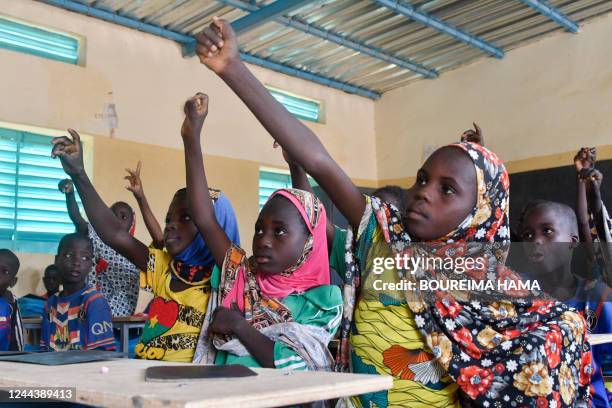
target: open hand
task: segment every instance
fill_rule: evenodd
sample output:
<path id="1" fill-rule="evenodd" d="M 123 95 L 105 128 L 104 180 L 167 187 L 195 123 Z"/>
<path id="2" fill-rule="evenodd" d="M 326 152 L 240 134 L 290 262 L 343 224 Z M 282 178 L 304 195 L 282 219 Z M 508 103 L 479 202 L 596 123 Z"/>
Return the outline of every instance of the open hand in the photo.
<path id="1" fill-rule="evenodd" d="M 469 129 L 463 132 L 460 139 L 461 142 L 470 142 L 478 144 L 484 147 L 484 136 L 480 127 L 474 122 L 474 129 Z"/>
<path id="2" fill-rule="evenodd" d="M 232 307 L 230 308 L 219 306 L 215 309 L 210 327 L 210 330 L 215 333 L 230 335 L 234 334 L 236 328 L 240 323 L 245 322 L 244 316 L 235 303 L 232 303 Z"/>
<path id="3" fill-rule="evenodd" d="M 574 162 L 577 172 L 580 173 L 584 169 L 589 169 L 594 167 L 596 160 L 596 148 L 582 147 L 577 153 L 574 158 Z"/>
<path id="4" fill-rule="evenodd" d="M 80 136 L 74 129 L 67 129 L 72 138 L 65 136 L 57 137 L 53 138 L 51 142 L 53 145 L 51 156 L 55 158 L 59 157 L 64 170 L 68 175 L 73 176 L 80 174 L 84 172 L 82 142 L 81 144 Z"/>
<path id="5" fill-rule="evenodd" d="M 129 186 L 126 186 L 126 189 L 130 191 L 134 194 L 135 198 L 139 199 L 143 197 L 143 189 L 141 179 L 140 180 L 141 161 L 138 161 L 136 169 L 132 170 L 128 168 L 124 169 L 128 172 L 128 175 L 123 178 L 128 180 L 130 184 Z"/>
<path id="6" fill-rule="evenodd" d="M 195 36 L 197 43 L 196 51 L 201 63 L 205 65 L 210 69 L 217 74 L 222 74 L 231 66 L 235 63 L 240 61 L 239 51 L 236 36 L 229 22 L 214 16 L 212 23 L 199 34 Z"/>
<path id="7" fill-rule="evenodd" d="M 59 191 L 65 194 L 69 194 L 74 192 L 74 188 L 73 183 L 71 179 L 63 179 L 58 183 L 58 187 Z"/>
<path id="8" fill-rule="evenodd" d="M 202 93 L 198 93 L 185 102 L 184 109 L 185 117 L 180 134 L 184 137 L 199 137 L 204 121 L 208 113 L 208 96 Z"/>

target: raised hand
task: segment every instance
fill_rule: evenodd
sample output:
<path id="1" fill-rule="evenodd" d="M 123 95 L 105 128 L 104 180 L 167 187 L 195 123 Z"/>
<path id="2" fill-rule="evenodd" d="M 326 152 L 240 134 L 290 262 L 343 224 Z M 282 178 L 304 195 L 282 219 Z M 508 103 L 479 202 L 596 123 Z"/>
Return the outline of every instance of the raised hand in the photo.
<path id="1" fill-rule="evenodd" d="M 240 61 L 239 51 L 236 36 L 229 22 L 214 16 L 212 23 L 199 34 L 195 36 L 197 43 L 196 51 L 201 63 L 205 65 L 214 72 L 218 74 L 222 74 L 235 63 Z"/>
<path id="2" fill-rule="evenodd" d="M 574 158 L 574 162 L 576 170 L 579 174 L 583 169 L 589 169 L 594 167 L 596 160 L 596 148 L 582 147 L 577 153 Z"/>
<path id="3" fill-rule="evenodd" d="M 82 142 L 81 144 L 80 136 L 74 129 L 67 129 L 72 138 L 65 136 L 57 137 L 53 138 L 51 142 L 53 145 L 51 156 L 55 158 L 59 157 L 65 172 L 72 177 L 84 172 Z"/>
<path id="4" fill-rule="evenodd" d="M 585 182 L 586 188 L 587 200 L 590 211 L 594 214 L 597 214 L 601 209 L 601 185 L 603 178 L 603 174 L 595 168 L 583 168 L 578 175 L 580 179 Z"/>
<path id="5" fill-rule="evenodd" d="M 480 127 L 474 122 L 474 130 L 470 129 L 464 131 L 460 138 L 461 142 L 472 142 L 484 146 L 484 136 Z"/>
<path id="6" fill-rule="evenodd" d="M 65 194 L 69 194 L 74 192 L 74 187 L 73 183 L 71 179 L 63 179 L 58 183 L 58 187 L 59 191 Z"/>
<path id="7" fill-rule="evenodd" d="M 143 189 L 141 179 L 140 180 L 141 161 L 138 161 L 136 169 L 132 170 L 128 168 L 124 169 L 128 172 L 128 175 L 123 178 L 128 180 L 130 184 L 129 186 L 126 186 L 126 189 L 132 192 L 137 199 L 142 198 L 143 196 Z"/>
<path id="8" fill-rule="evenodd" d="M 184 108 L 185 118 L 181 130 L 181 134 L 183 138 L 198 138 L 200 134 L 204 121 L 208 113 L 208 96 L 202 93 L 198 93 L 185 102 Z"/>

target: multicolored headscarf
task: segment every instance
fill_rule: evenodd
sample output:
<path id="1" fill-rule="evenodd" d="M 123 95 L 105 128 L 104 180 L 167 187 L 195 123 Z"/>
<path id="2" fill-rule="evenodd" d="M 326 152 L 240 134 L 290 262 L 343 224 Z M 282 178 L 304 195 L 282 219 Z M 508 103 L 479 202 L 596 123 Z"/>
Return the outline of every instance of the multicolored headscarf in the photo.
<path id="1" fill-rule="evenodd" d="M 477 190 L 476 205 L 458 226 L 444 236 L 429 242 L 414 242 L 401 222 L 401 214 L 392 214 L 395 210 L 376 199 L 372 199 L 372 209 L 385 236 L 385 240 L 390 243 L 395 252 L 412 257 L 421 258 L 437 258 L 454 259 L 465 257 L 483 260 L 484 268 L 467 270 L 464 274 L 457 274 L 454 269 L 432 269 L 405 271 L 399 271 L 402 279 L 431 280 L 458 280 L 469 279 L 494 281 L 497 285 L 498 280 L 517 283 L 521 281 L 520 275 L 504 266 L 510 243 L 509 212 L 509 177 L 504 165 L 495 154 L 479 144 L 468 142 L 447 145 L 447 148 L 458 148 L 465 152 L 473 162 L 476 176 Z M 538 290 L 512 289 L 502 292 L 498 291 L 496 286 L 494 290 L 486 289 L 474 294 L 471 290 L 459 291 L 452 291 L 453 296 L 463 301 L 474 300 L 511 300 L 519 297 L 523 299 L 541 297 L 542 293 Z M 435 292 L 430 291 L 421 293 L 424 301 L 437 301 Z M 413 298 L 415 293 L 411 290 L 406 297 Z"/>
<path id="2" fill-rule="evenodd" d="M 219 303 L 229 308 L 233 302 L 245 313 L 245 319 L 258 329 L 280 322 L 291 321 L 291 312 L 281 303 L 282 299 L 293 293 L 302 293 L 314 287 L 330 284 L 329 263 L 326 235 L 326 225 L 327 221 L 325 208 L 317 197 L 308 192 L 295 189 L 281 189 L 272 194 L 269 199 L 279 196 L 284 197 L 297 208 L 309 232 L 303 251 L 296 264 L 278 274 L 258 273 L 255 265 L 252 260 L 247 260 L 242 250 L 234 247 L 228 253 L 221 279 Z"/>
<path id="3" fill-rule="evenodd" d="M 438 292 L 405 291 L 404 295 L 419 330 L 424 337 L 429 348 L 430 357 L 454 379 L 462 391 L 479 406 L 491 407 L 514 406 L 586 406 L 588 402 L 588 376 L 584 373 L 590 369 L 590 347 L 585 338 L 586 326 L 582 318 L 562 303 L 546 300 L 525 300 L 527 296 L 538 294 L 520 292 L 505 294 L 515 298 L 511 301 L 502 299 L 481 302 L 470 291 Z M 464 142 L 449 146 L 461 149 L 470 157 L 476 170 L 477 192 L 476 206 L 458 227 L 445 236 L 432 242 L 423 243 L 413 242 L 401 221 L 403 217 L 390 206 L 373 197 L 365 210 L 374 213 L 376 222 L 383 232 L 385 239 L 396 254 L 436 257 L 484 256 L 487 261 L 485 270 L 469 270 L 465 273 L 472 279 L 489 279 L 495 281 L 521 280 L 519 275 L 504 266 L 507 247 L 510 238 L 508 218 L 509 178 L 504 166 L 494 153 L 476 143 Z M 416 271 L 398 270 L 400 279 L 409 281 L 450 279 L 452 271 L 429 269 Z M 340 350 L 339 370 L 345 368 L 346 351 Z M 356 248 L 357 259 L 365 258 L 367 248 Z M 356 265 L 350 265 L 355 272 L 353 282 L 359 283 L 360 274 Z M 347 326 L 343 324 L 343 335 Z"/>

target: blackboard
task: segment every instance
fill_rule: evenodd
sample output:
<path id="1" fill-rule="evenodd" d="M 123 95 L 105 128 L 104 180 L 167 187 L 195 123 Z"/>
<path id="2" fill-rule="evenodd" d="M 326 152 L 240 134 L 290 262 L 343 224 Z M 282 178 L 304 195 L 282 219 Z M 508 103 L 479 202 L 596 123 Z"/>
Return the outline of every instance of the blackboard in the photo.
<path id="1" fill-rule="evenodd" d="M 313 191 L 322 202 L 325 207 L 328 218 L 333 224 L 341 228 L 348 228 L 348 222 L 341 212 L 334 206 L 331 200 L 324 190 L 319 186 L 314 186 Z M 374 188 L 358 187 L 360 191 L 364 194 L 370 194 L 377 189 Z"/>
<path id="2" fill-rule="evenodd" d="M 575 209 L 576 205 L 576 171 L 573 165 L 546 169 L 510 174 L 510 223 L 513 231 L 517 230 L 520 214 L 525 205 L 531 201 L 541 199 L 560 202 L 566 204 Z M 612 160 L 605 160 L 596 162 L 596 167 L 604 176 L 601 190 L 603 202 L 612 206 Z"/>
<path id="3" fill-rule="evenodd" d="M 510 174 L 510 222 L 512 231 L 516 231 L 522 209 L 531 201 L 541 199 L 560 202 L 566 204 L 575 209 L 576 205 L 576 171 L 573 165 Z M 596 167 L 604 176 L 601 190 L 603 203 L 612 206 L 612 160 L 604 160 L 596 162 Z M 323 202 L 326 208 L 328 216 L 336 226 L 347 228 L 347 222 L 343 215 L 337 210 L 327 195 L 320 187 L 314 187 L 315 193 Z M 362 187 L 361 191 L 366 194 L 370 194 L 375 189 Z M 612 207 L 607 209 L 611 211 Z"/>

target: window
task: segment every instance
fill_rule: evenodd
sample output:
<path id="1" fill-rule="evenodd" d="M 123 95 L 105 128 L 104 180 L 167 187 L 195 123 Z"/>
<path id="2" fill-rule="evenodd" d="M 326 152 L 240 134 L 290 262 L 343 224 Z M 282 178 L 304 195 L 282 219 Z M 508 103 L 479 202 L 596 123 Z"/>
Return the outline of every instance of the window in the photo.
<path id="1" fill-rule="evenodd" d="M 259 209 L 261 210 L 274 191 L 285 188 L 292 188 L 291 176 L 287 171 L 271 169 L 260 169 L 259 176 Z M 316 182 L 311 177 L 307 177 L 311 186 L 317 186 Z"/>
<path id="2" fill-rule="evenodd" d="M 261 210 L 272 193 L 278 189 L 287 188 L 291 188 L 291 178 L 288 173 L 271 171 L 264 170 L 260 169 L 259 178 L 259 209 Z"/>
<path id="3" fill-rule="evenodd" d="M 62 168 L 59 159 L 50 158 L 51 147 L 50 142 L 51 136 L 12 129 L 0 126 L 0 246 L 20 252 L 36 252 L 55 253 L 60 238 L 67 233 L 73 233 L 75 229 L 67 213 L 64 194 L 60 193 L 57 186 L 60 180 L 67 177 Z"/>
<path id="4" fill-rule="evenodd" d="M 11 50 L 38 56 L 72 64 L 79 64 L 81 59 L 80 47 L 82 40 L 75 36 L 51 30 L 40 28 L 24 22 L 0 16 L 0 47 Z"/>
<path id="5" fill-rule="evenodd" d="M 280 103 L 292 114 L 297 118 L 300 119 L 313 122 L 323 122 L 322 115 L 321 102 L 314 100 L 294 95 L 271 87 L 267 87 L 268 90 L 276 100 Z"/>

